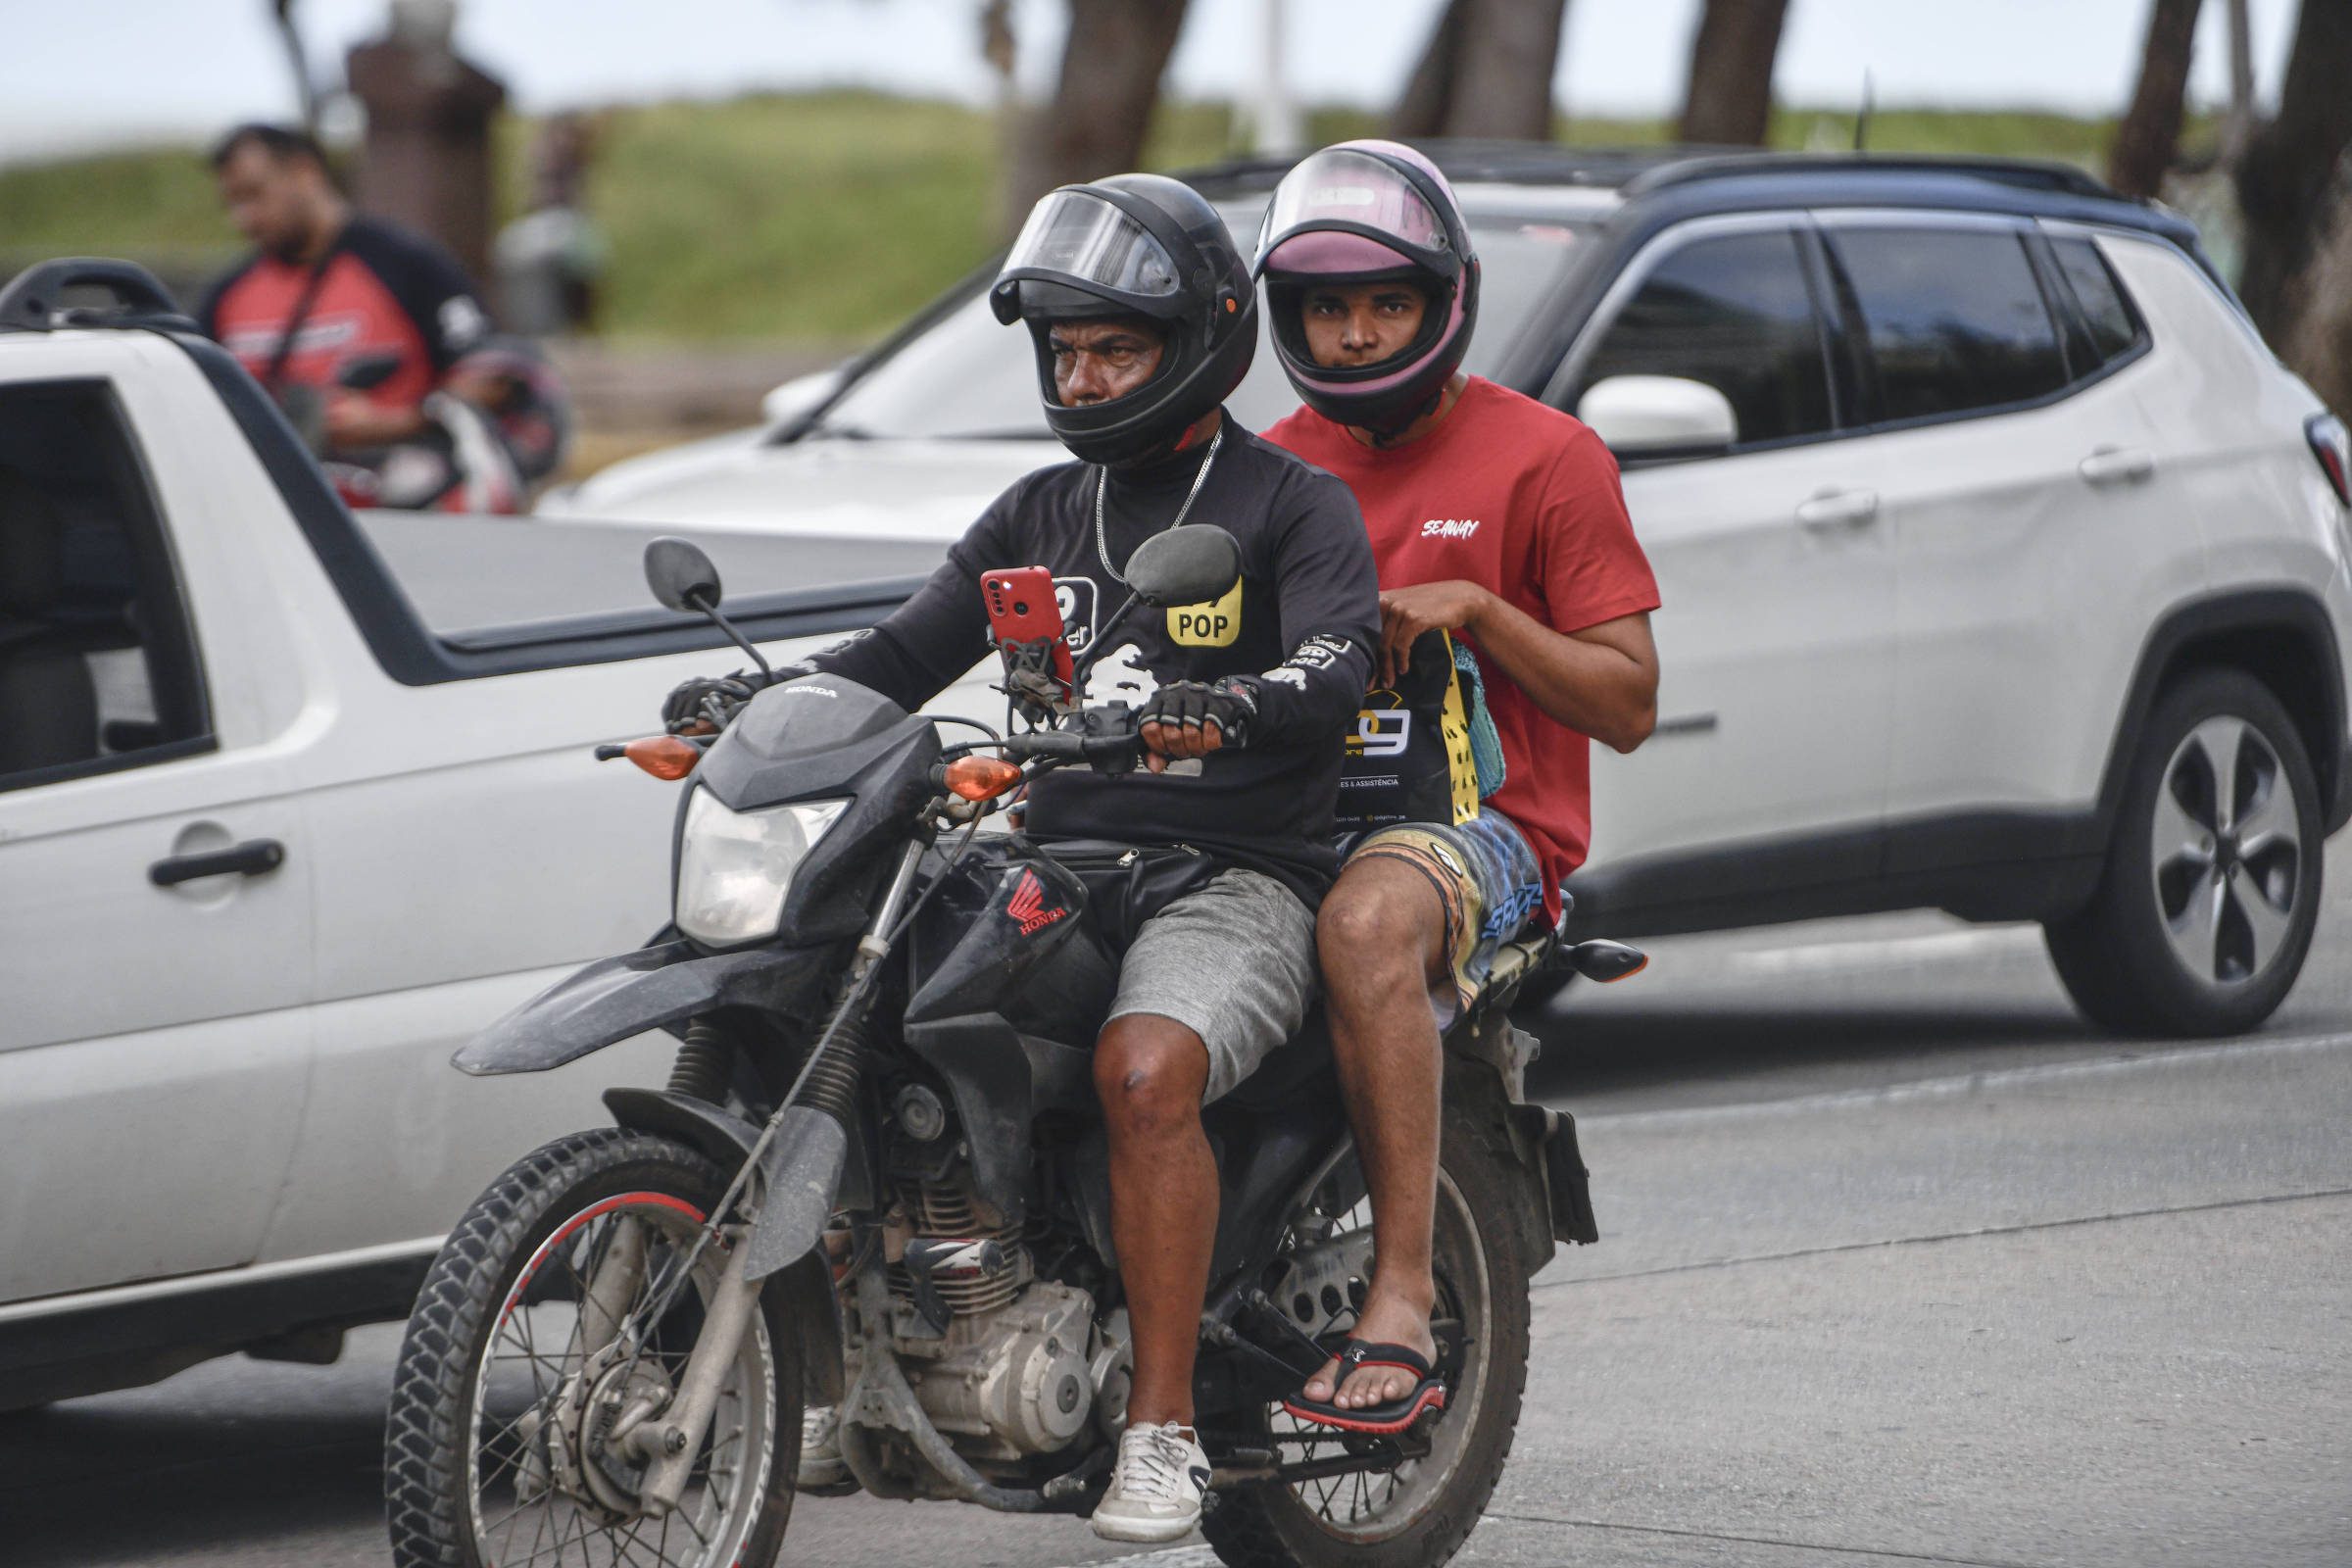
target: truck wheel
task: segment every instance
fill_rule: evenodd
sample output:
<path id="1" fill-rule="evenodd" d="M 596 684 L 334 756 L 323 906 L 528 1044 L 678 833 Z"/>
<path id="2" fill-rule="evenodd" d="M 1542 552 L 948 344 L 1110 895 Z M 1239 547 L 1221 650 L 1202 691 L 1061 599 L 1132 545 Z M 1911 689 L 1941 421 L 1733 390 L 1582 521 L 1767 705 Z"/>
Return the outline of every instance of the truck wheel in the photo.
<path id="1" fill-rule="evenodd" d="M 2270 1016 L 2293 986 L 2309 948 L 2319 909 L 2322 874 L 2322 825 L 2314 771 L 2301 738 L 2280 704 L 2263 684 L 2237 670 L 2209 669 L 2190 676 L 2159 698 L 2132 765 L 2098 890 L 2082 913 L 2045 926 L 2045 941 L 2060 976 L 2082 1012 L 2115 1033 L 2181 1037 L 2226 1035 L 2251 1030 Z"/>

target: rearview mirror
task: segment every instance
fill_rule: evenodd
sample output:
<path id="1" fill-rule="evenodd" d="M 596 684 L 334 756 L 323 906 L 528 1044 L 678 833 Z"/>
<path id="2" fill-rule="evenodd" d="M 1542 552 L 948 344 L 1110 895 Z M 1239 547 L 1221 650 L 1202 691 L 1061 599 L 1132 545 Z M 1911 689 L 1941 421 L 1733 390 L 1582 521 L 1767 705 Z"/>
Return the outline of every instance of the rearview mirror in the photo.
<path id="1" fill-rule="evenodd" d="M 1577 406 L 1576 416 L 1593 430 L 1613 452 L 1629 455 L 1706 452 L 1728 448 L 1739 440 L 1737 416 L 1727 397 L 1715 387 L 1688 378 L 1656 375 L 1620 375 L 1604 378 L 1587 390 Z"/>
<path id="2" fill-rule="evenodd" d="M 1167 529 L 1146 541 L 1132 555 L 1126 566 L 1126 578 L 1138 601 L 1148 608 L 1160 609 L 1209 603 L 1224 598 L 1241 578 L 1241 552 L 1232 534 L 1210 523 Z"/>
<path id="3" fill-rule="evenodd" d="M 657 601 L 674 611 L 697 612 L 715 608 L 720 603 L 721 589 L 718 571 L 704 551 L 685 539 L 665 535 L 647 543 L 643 564 L 648 584 Z"/>

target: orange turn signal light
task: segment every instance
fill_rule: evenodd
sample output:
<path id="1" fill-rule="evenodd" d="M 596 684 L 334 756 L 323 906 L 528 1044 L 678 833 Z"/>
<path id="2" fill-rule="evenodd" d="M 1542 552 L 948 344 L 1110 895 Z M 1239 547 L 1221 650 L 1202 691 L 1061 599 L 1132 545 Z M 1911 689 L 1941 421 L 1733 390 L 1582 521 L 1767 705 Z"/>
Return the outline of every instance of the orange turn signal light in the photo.
<path id="1" fill-rule="evenodd" d="M 956 759 L 946 766 L 946 784 L 952 792 L 964 800 L 978 802 L 993 799 L 1019 783 L 1023 776 L 1020 766 L 1002 759 L 973 755 Z"/>
<path id="2" fill-rule="evenodd" d="M 701 750 L 680 737 L 665 734 L 632 740 L 623 749 L 623 756 L 648 774 L 667 782 L 682 779 L 695 768 L 702 756 Z"/>

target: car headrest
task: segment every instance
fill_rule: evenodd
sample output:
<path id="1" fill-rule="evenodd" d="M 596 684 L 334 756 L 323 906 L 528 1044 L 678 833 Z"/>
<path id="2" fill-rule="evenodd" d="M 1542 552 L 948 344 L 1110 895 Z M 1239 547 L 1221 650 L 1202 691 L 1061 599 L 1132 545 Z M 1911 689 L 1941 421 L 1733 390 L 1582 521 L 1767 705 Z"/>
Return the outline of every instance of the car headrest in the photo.
<path id="1" fill-rule="evenodd" d="M 65 572 L 64 548 L 65 518 L 45 491 L 17 470 L 0 465 L 0 614 L 38 619 L 54 609 L 63 593 Z"/>

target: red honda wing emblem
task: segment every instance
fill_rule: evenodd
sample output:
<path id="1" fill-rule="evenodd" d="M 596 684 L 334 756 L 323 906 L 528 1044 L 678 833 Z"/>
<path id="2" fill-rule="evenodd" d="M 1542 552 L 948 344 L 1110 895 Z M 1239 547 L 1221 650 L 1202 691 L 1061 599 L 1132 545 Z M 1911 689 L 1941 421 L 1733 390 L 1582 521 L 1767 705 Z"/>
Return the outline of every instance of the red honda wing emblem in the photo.
<path id="1" fill-rule="evenodd" d="M 1044 892 L 1042 882 L 1035 872 L 1025 872 L 1005 906 L 1005 912 L 1017 921 L 1024 936 L 1030 935 L 1063 917 L 1068 911 L 1063 907 L 1044 908 Z"/>

